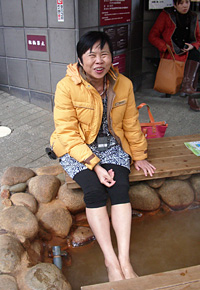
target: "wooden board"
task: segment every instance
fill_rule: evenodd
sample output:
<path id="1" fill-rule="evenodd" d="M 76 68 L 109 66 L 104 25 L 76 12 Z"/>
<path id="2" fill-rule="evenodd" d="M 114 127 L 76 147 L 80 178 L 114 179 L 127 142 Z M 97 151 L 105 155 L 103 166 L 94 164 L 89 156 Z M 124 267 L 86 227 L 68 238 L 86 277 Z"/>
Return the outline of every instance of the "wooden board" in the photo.
<path id="1" fill-rule="evenodd" d="M 195 266 L 176 270 L 144 276 L 134 279 L 125 280 L 105 283 L 97 284 L 96 285 L 82 286 L 80 290 L 139 290 L 190 290 L 194 289 L 195 290 L 200 289 L 200 265 Z"/>
<path id="2" fill-rule="evenodd" d="M 191 174 L 200 173 L 200 158 L 191 152 L 184 144 L 184 142 L 196 141 L 200 141 L 200 134 L 194 134 L 194 135 L 167 137 L 155 139 L 148 139 L 148 161 L 152 163 L 156 167 L 156 171 L 152 178 L 149 176 L 145 177 L 142 170 L 138 171 L 131 165 L 131 172 L 129 176 L 130 182 L 146 180 L 177 176 Z M 66 174 L 66 181 L 69 188 L 79 188 L 79 185 L 74 181 Z"/>

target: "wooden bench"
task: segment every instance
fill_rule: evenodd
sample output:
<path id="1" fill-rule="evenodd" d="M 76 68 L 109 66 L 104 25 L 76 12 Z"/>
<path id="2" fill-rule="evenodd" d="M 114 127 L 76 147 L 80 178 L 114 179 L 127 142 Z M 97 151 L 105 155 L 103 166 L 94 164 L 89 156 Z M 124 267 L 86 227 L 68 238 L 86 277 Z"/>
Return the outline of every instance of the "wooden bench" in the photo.
<path id="1" fill-rule="evenodd" d="M 189 290 L 200 290 L 200 265 L 196 265 L 198 266 L 194 266 L 167 272 L 152 274 L 153 275 L 142 276 L 135 279 L 131 279 L 112 282 L 98 284 L 94 285 L 86 286 L 82 286 L 80 290 L 126 290 L 130 289 L 135 290 Z"/>
<path id="2" fill-rule="evenodd" d="M 131 165 L 131 171 L 129 177 L 129 181 L 132 182 L 146 180 L 177 176 L 191 174 L 200 173 L 200 158 L 191 152 L 184 144 L 184 142 L 196 141 L 200 141 L 200 134 L 193 134 L 195 135 L 180 136 L 159 138 L 155 139 L 148 139 L 148 161 L 152 163 L 156 167 L 156 171 L 152 178 L 149 176 L 145 177 L 142 170 L 138 171 Z M 66 180 L 68 187 L 72 189 L 79 188 L 79 185 L 66 174 Z"/>

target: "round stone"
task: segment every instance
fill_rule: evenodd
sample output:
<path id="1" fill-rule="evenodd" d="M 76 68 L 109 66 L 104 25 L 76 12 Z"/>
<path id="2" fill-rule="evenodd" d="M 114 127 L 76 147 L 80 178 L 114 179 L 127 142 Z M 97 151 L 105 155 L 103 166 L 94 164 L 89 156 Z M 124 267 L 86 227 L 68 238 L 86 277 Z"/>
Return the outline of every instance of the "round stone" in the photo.
<path id="1" fill-rule="evenodd" d="M 24 278 L 26 289 L 35 290 L 39 290 L 37 289 L 44 290 L 51 289 L 68 290 L 72 290 L 71 286 L 62 273 L 55 265 L 47 263 L 40 263 L 33 267 L 28 269 L 26 273 Z"/>
<path id="2" fill-rule="evenodd" d="M 22 246 L 18 240 L 8 235 L 0 235 L 0 258 L 1 256 L 0 263 L 0 273 L 9 273 L 13 274 L 20 266 L 22 253 L 24 252 L 24 250 Z M 3 289 L 8 289 L 6 288 L 5 288 Z"/>
<path id="3" fill-rule="evenodd" d="M 5 275 L 0 275 L 0 290 L 17 290 L 19 289 L 16 282 L 15 278 L 9 275 L 3 274 Z"/>

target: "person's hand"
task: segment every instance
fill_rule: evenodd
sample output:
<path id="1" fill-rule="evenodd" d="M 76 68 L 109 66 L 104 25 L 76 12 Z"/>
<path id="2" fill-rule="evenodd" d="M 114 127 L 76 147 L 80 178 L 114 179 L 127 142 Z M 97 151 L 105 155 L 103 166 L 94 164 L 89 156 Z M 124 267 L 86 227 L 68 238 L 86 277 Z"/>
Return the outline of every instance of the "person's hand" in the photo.
<path id="1" fill-rule="evenodd" d="M 102 167 L 98 164 L 94 167 L 94 170 L 98 177 L 101 183 L 108 187 L 112 187 L 115 183 L 117 181 L 114 181 L 114 171 L 111 169 L 108 171 Z"/>
<path id="2" fill-rule="evenodd" d="M 138 160 L 140 161 L 136 161 L 135 160 L 134 165 L 137 171 L 138 169 L 138 172 L 141 168 L 144 172 L 144 174 L 146 177 L 149 173 L 150 176 L 154 176 L 153 175 L 156 169 L 153 165 L 146 160 Z"/>
<path id="3" fill-rule="evenodd" d="M 193 49 L 195 47 L 193 45 L 189 43 L 185 43 L 185 45 L 189 46 L 186 48 L 181 49 L 185 52 L 186 52 Z"/>

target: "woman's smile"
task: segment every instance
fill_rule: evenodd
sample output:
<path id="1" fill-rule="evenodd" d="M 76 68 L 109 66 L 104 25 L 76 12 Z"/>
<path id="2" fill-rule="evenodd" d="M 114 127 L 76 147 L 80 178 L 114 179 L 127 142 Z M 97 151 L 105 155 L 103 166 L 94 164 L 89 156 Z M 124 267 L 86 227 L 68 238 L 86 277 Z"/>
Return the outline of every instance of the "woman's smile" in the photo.
<path id="1" fill-rule="evenodd" d="M 102 67 L 97 68 L 93 69 L 99 74 L 103 73 L 104 72 L 104 68 Z"/>

